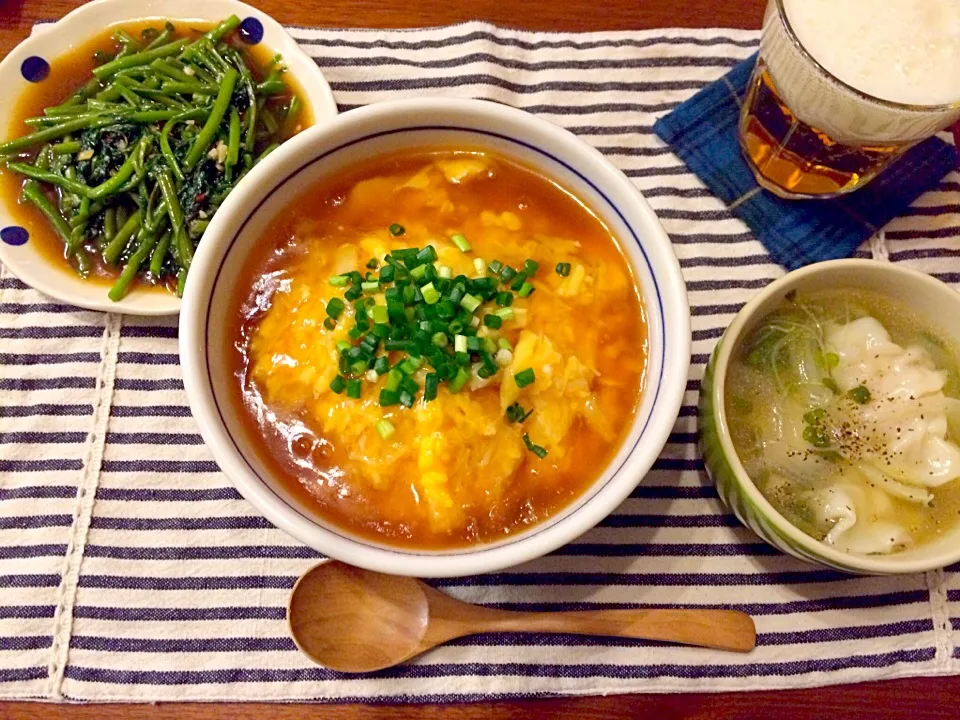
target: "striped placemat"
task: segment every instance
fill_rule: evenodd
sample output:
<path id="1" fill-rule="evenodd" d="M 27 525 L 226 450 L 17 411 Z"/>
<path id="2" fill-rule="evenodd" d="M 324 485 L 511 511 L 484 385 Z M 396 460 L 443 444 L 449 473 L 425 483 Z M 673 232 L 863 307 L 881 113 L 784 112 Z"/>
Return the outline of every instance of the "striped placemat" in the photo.
<path id="1" fill-rule="evenodd" d="M 444 28 L 408 31 L 291 30 L 328 75 L 342 110 L 389 98 L 428 93 L 491 99 L 524 108 L 574 131 L 607 154 L 649 198 L 672 238 L 687 281 L 693 311 L 694 361 L 682 414 L 658 463 L 630 500 L 592 532 L 551 556 L 500 574 L 442 581 L 436 585 L 465 600 L 510 609 L 560 609 L 674 606 L 740 608 L 756 617 L 760 646 L 747 656 L 622 640 L 503 634 L 461 640 L 408 665 L 372 676 L 346 677 L 312 666 L 296 651 L 286 632 L 283 607 L 295 578 L 317 560 L 315 554 L 272 527 L 238 496 L 205 449 L 186 405 L 178 366 L 176 321 L 106 316 L 53 303 L 3 271 L 0 286 L 0 697 L 101 701 L 221 700 L 442 701 L 541 695 L 783 688 L 960 671 L 954 627 L 960 625 L 960 583 L 956 570 L 897 578 L 854 578 L 818 570 L 769 549 L 724 510 L 704 475 L 695 450 L 695 404 L 704 361 L 723 329 L 750 295 L 782 273 L 748 232 L 652 134 L 653 120 L 755 50 L 759 33 L 728 30 L 685 30 L 567 35 L 517 32 L 473 23 Z M 951 176 L 861 252 L 930 271 L 948 282 L 960 283 L 958 176 Z"/>

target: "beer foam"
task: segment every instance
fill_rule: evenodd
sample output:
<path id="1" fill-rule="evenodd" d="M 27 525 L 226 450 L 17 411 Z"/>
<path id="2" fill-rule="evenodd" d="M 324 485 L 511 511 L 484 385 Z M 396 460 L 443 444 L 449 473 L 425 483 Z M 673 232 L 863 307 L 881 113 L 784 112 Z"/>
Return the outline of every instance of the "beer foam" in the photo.
<path id="1" fill-rule="evenodd" d="M 960 2 L 956 0 L 782 0 L 787 17 L 798 39 L 808 52 L 829 72 L 847 84 L 871 96 L 894 102 L 924 106 L 960 103 Z"/>

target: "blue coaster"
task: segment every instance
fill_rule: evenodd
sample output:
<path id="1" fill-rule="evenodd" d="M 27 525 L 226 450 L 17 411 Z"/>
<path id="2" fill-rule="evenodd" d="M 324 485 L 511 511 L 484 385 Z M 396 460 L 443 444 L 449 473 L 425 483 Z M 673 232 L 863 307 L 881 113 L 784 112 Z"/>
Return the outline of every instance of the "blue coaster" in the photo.
<path id="1" fill-rule="evenodd" d="M 724 77 L 706 87 L 655 123 L 654 130 L 710 189 L 731 208 L 731 212 L 746 223 L 778 263 L 791 270 L 811 263 L 849 256 L 865 241 L 912 203 L 918 196 L 937 185 L 942 177 L 957 166 L 956 152 L 952 146 L 936 138 L 931 138 L 913 147 L 864 188 L 839 198 L 827 200 L 784 200 L 759 187 L 741 151 L 738 138 L 739 113 L 756 59 L 754 55 L 736 66 Z"/>

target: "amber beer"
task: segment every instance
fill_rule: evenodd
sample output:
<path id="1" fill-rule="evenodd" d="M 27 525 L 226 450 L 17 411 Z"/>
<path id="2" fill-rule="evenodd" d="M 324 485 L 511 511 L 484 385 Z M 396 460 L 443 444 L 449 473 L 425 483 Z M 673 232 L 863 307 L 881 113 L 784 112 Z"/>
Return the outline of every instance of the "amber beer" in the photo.
<path id="1" fill-rule="evenodd" d="M 770 0 L 765 16 L 758 63 L 750 80 L 740 119 L 740 143 L 759 184 L 784 198 L 826 198 L 848 193 L 867 183 L 909 147 L 960 119 L 960 3 L 956 0 Z"/>

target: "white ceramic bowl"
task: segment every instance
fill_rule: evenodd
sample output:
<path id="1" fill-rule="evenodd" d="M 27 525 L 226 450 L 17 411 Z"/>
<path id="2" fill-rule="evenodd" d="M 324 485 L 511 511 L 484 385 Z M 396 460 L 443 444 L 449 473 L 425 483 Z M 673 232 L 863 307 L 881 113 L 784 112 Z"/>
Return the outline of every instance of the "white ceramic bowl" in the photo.
<path id="1" fill-rule="evenodd" d="M 12 117 L 17 98 L 29 84 L 23 69 L 28 58 L 40 58 L 49 62 L 78 44 L 86 42 L 114 24 L 152 18 L 208 22 L 216 22 L 234 14 L 262 31 L 261 44 L 281 54 L 290 72 L 301 87 L 304 101 L 311 109 L 315 124 L 322 124 L 337 114 L 337 107 L 328 84 L 315 62 L 302 51 L 290 35 L 270 16 L 254 7 L 234 0 L 96 0 L 79 7 L 54 24 L 42 28 L 19 45 L 0 62 L 0 83 L 7 101 L 0 104 L 0 137 L 6 140 L 21 134 L 19 127 L 11 136 Z M 52 264 L 29 240 L 20 245 L 21 234 L 7 234 L 17 245 L 0 240 L 0 260 L 22 281 L 58 300 L 87 309 L 142 315 L 169 315 L 179 313 L 181 302 L 175 295 L 156 289 L 143 288 L 135 289 L 119 302 L 111 302 L 107 296 L 109 287 L 99 283 L 85 282 L 67 268 Z M 19 225 L 15 208 L 17 198 L 0 198 L 0 229 Z"/>
<path id="2" fill-rule="evenodd" d="M 530 114 L 494 103 L 469 100 L 420 99 L 376 104 L 341 115 L 332 124 L 302 132 L 265 160 L 228 199 L 211 224 L 195 258 L 187 284 L 180 323 L 181 360 L 187 396 L 204 439 L 218 463 L 242 494 L 276 525 L 326 555 L 357 566 L 395 574 L 432 577 L 466 575 L 509 567 L 545 554 L 581 535 L 616 508 L 647 473 L 666 441 L 678 413 L 686 383 L 690 348 L 689 312 L 684 282 L 670 242 L 651 209 L 627 178 L 596 151 L 570 133 Z M 638 280 L 648 317 L 649 357 L 647 386 L 632 427 L 616 457 L 579 499 L 550 520 L 500 542 L 463 549 L 436 552 L 405 550 L 365 540 L 317 518 L 290 496 L 244 444 L 237 419 L 227 410 L 233 381 L 216 348 L 223 347 L 224 322 L 235 280 L 250 248 L 270 222 L 303 188 L 365 157 L 429 145 L 488 149 L 516 159 L 573 191 L 606 222 L 620 241 Z"/>
<path id="3" fill-rule="evenodd" d="M 773 546 L 800 559 L 829 568 L 851 573 L 879 575 L 916 573 L 946 566 L 960 561 L 960 522 L 933 542 L 887 556 L 870 556 L 843 552 L 813 538 L 794 526 L 770 504 L 748 476 L 736 453 L 730 434 L 724 401 L 727 370 L 740 342 L 792 291 L 808 292 L 839 287 L 854 287 L 878 292 L 901 302 L 943 334 L 953 347 L 960 347 L 960 294 L 940 281 L 925 274 L 889 263 L 870 260 L 839 260 L 814 264 L 790 273 L 772 283 L 742 308 L 721 338 L 707 366 L 700 395 L 700 418 L 701 448 L 707 469 L 721 497 L 744 524 Z"/>

